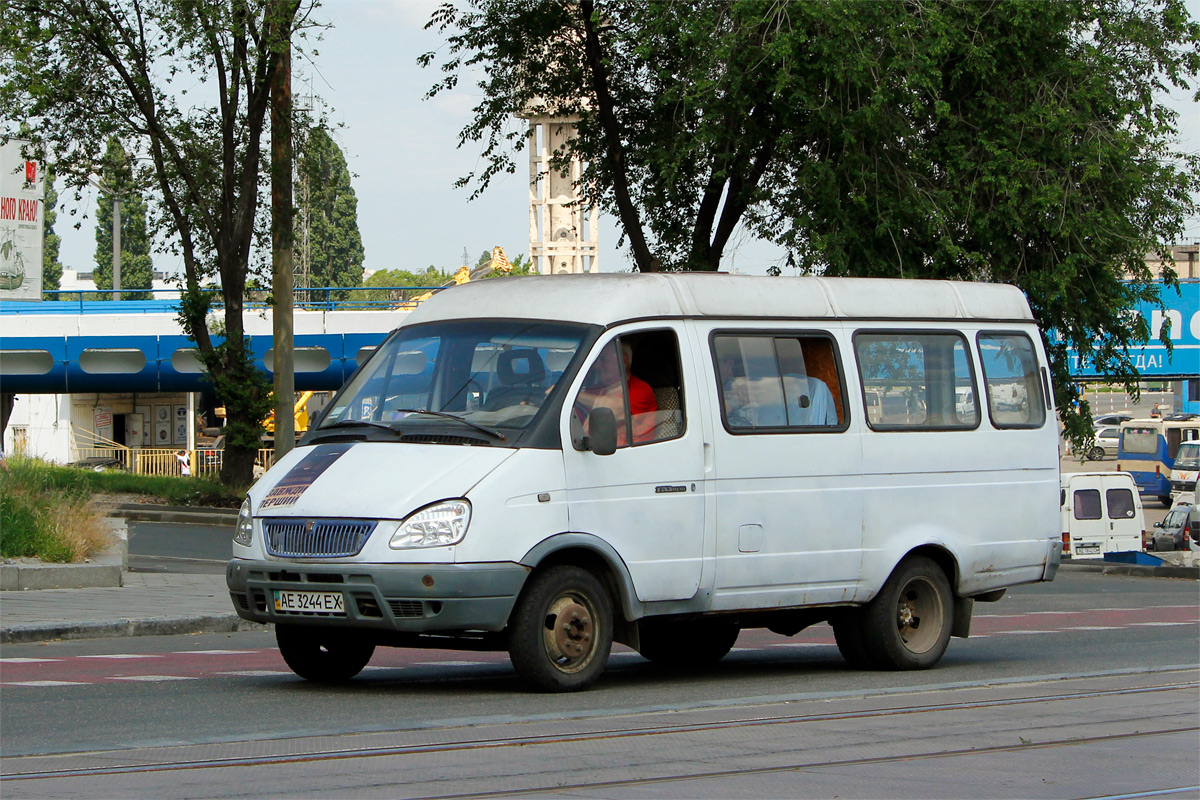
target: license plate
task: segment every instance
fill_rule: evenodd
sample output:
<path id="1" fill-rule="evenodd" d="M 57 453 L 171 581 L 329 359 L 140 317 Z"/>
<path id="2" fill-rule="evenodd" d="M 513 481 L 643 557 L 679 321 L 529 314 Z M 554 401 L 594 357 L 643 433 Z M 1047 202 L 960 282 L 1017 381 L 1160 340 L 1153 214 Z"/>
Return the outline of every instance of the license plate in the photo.
<path id="1" fill-rule="evenodd" d="M 344 594 L 337 592 L 318 592 L 273 590 L 275 611 L 280 612 L 296 612 L 339 615 L 345 615 L 345 607 Z"/>
<path id="2" fill-rule="evenodd" d="M 1091 553 L 1100 553 L 1100 543 L 1094 542 L 1090 543 L 1081 543 L 1076 546 L 1076 552 L 1080 554 Z"/>

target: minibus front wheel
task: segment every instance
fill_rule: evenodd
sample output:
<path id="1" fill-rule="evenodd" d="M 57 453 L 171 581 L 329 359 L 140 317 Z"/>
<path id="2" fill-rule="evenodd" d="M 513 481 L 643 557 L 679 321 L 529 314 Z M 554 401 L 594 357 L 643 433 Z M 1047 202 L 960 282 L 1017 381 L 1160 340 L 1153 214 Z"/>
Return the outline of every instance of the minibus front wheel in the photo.
<path id="1" fill-rule="evenodd" d="M 276 624 L 275 630 L 278 647 L 287 665 L 299 676 L 313 682 L 334 683 L 346 681 L 354 677 L 366 666 L 373 654 L 375 647 L 374 643 L 338 629 L 282 624 Z"/>
<path id="2" fill-rule="evenodd" d="M 612 602 L 600 581 L 587 570 L 571 565 L 556 565 L 533 574 L 519 598 L 510 623 L 509 654 L 514 667 L 522 678 L 536 689 L 549 692 L 575 691 L 585 689 L 594 683 L 604 668 L 612 646 L 613 628 Z"/>

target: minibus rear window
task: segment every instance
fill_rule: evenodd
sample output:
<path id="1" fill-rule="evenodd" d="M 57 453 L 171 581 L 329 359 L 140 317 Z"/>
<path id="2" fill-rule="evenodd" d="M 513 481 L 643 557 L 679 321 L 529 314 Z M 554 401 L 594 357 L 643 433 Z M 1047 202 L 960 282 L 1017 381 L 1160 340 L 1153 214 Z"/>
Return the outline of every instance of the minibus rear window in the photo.
<path id="1" fill-rule="evenodd" d="M 1098 489 L 1087 489 L 1074 491 L 1074 519 L 1079 520 L 1097 520 L 1102 518 L 1102 512 L 1100 494 Z"/>
<path id="2" fill-rule="evenodd" d="M 1141 454 L 1154 454 L 1158 452 L 1159 442 L 1158 431 L 1154 428 L 1144 428 L 1131 427 L 1123 429 L 1120 448 L 1124 453 Z"/>
<path id="3" fill-rule="evenodd" d="M 1135 512 L 1133 494 L 1131 490 L 1126 488 L 1106 489 L 1106 500 L 1110 519 L 1125 519 L 1134 518 Z"/>

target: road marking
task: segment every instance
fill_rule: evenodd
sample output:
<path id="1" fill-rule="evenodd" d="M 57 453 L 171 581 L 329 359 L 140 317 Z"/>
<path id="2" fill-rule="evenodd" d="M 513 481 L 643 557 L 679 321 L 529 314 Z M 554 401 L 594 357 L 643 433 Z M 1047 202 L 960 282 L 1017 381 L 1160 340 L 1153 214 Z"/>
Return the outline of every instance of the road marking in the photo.
<path id="1" fill-rule="evenodd" d="M 990 635 L 1033 635 L 1057 633 L 1061 631 L 1035 630 L 1010 630 L 1008 631 L 993 631 Z"/>
<path id="2" fill-rule="evenodd" d="M 471 661 L 449 660 L 447 661 L 423 662 L 415 662 L 407 666 L 478 666 L 487 664 L 490 662 L 480 661 Z"/>
<path id="3" fill-rule="evenodd" d="M 247 677 L 264 677 L 277 676 L 294 675 L 289 671 L 265 670 L 242 670 L 238 671 L 226 671 L 215 673 L 221 675 Z"/>
<path id="4" fill-rule="evenodd" d="M 1121 628 L 1114 626 L 1074 626 L 1063 629 L 1065 630 L 1088 631 L 1117 630 Z"/>
<path id="5" fill-rule="evenodd" d="M 1 685 L 8 686 L 50 687 L 60 686 L 83 685 L 88 685 L 84 682 L 45 680 L 36 680 L 34 681 L 5 682 Z"/>
<path id="6" fill-rule="evenodd" d="M 177 654 L 202 655 L 222 655 L 245 654 L 253 654 L 262 651 L 250 650 L 239 650 L 217 649 L 209 650 L 177 651 Z"/>
<path id="7" fill-rule="evenodd" d="M 143 682 L 155 682 L 178 681 L 196 680 L 197 678 L 189 676 L 157 675 L 139 675 L 137 676 L 109 676 L 108 679 L 113 680 Z"/>
<path id="8" fill-rule="evenodd" d="M 13 658 L 0 658 L 0 664 L 42 663 L 48 663 L 60 661 L 62 659 L 50 658 L 11 657 Z"/>
<path id="9" fill-rule="evenodd" d="M 115 659 L 113 660 L 128 659 L 159 658 L 163 656 L 157 654 L 100 654 L 96 655 L 80 655 L 76 658 L 87 659 Z"/>
<path id="10" fill-rule="evenodd" d="M 1195 625 L 1199 623 L 1186 621 L 1180 622 L 1150 621 L 1152 622 L 1132 622 L 1128 624 L 1131 626 L 1167 626 L 1190 625 Z"/>

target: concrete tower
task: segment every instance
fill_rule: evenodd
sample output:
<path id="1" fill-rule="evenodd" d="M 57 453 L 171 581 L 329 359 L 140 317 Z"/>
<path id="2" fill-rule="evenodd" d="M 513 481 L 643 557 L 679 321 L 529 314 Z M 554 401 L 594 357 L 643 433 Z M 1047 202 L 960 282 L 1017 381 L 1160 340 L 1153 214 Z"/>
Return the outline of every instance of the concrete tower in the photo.
<path id="1" fill-rule="evenodd" d="M 578 157 L 571 158 L 566 174 L 552 168 L 551 159 L 555 152 L 564 150 L 566 144 L 574 134 L 576 118 L 560 116 L 538 116 L 524 113 L 523 118 L 529 121 L 528 146 L 530 161 L 530 249 L 531 261 L 543 275 L 598 272 L 598 208 L 584 206 L 578 187 L 583 164 Z"/>

